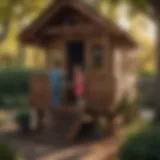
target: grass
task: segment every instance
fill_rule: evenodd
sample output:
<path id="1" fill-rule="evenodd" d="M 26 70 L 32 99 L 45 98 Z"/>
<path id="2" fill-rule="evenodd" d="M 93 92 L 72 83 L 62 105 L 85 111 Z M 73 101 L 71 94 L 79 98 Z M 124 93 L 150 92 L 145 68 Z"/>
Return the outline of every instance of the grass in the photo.
<path id="1" fill-rule="evenodd" d="M 7 120 L 7 115 L 4 111 L 0 111 L 0 126 L 3 126 Z"/>
<path id="2" fill-rule="evenodd" d="M 142 118 L 140 118 L 132 122 L 129 126 L 125 128 L 125 131 L 124 131 L 127 137 L 133 134 L 135 134 L 144 129 L 147 127 L 150 121 Z"/>
<path id="3" fill-rule="evenodd" d="M 25 160 L 22 154 L 17 154 L 16 160 Z"/>

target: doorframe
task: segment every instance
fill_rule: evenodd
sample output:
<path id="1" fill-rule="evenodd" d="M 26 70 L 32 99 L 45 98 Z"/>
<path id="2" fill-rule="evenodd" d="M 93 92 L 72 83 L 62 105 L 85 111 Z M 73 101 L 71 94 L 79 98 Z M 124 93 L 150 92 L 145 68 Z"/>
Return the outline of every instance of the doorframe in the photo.
<path id="1" fill-rule="evenodd" d="M 66 68 L 68 71 L 69 63 L 70 63 L 69 58 L 69 47 L 70 43 L 73 43 L 74 45 L 74 41 L 76 45 L 76 42 L 82 44 L 82 60 L 83 62 L 82 63 L 83 67 L 82 65 L 84 71 L 86 68 L 86 57 L 85 53 L 86 55 L 85 48 L 85 42 L 82 40 L 69 40 L 68 42 L 67 40 L 66 49 Z"/>
<path id="2" fill-rule="evenodd" d="M 87 67 L 86 69 L 87 65 L 86 63 L 87 61 L 87 52 L 86 51 L 87 47 L 86 46 L 88 45 L 86 45 L 88 41 L 85 40 L 87 39 L 80 39 L 74 38 L 76 39 L 72 38 L 74 39 L 70 38 L 66 38 L 68 39 L 65 39 L 65 44 L 64 42 L 65 46 L 65 69 L 67 74 L 69 73 L 67 73 L 68 69 L 68 46 L 69 42 L 82 42 L 83 46 L 83 62 L 84 60 L 83 64 L 83 68 L 86 75 L 86 73 Z M 65 89 L 65 94 L 66 92 L 65 96 L 66 101 L 67 99 L 67 89 Z M 66 81 L 68 81 L 68 79 L 66 75 Z"/>

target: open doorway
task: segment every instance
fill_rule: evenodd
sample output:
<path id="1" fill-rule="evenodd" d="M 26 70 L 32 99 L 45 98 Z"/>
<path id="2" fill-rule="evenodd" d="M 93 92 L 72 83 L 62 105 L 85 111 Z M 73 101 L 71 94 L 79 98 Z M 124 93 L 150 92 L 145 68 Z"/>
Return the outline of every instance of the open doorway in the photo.
<path id="1" fill-rule="evenodd" d="M 67 57 L 68 69 L 67 67 L 68 71 L 67 80 L 69 83 L 73 82 L 73 74 L 74 68 L 75 66 L 79 66 L 84 70 L 85 59 L 84 58 L 84 42 L 82 41 L 69 41 L 67 45 Z M 67 99 L 69 103 L 74 104 L 75 100 L 75 97 L 73 93 L 73 88 L 71 87 L 70 86 L 67 90 Z"/>

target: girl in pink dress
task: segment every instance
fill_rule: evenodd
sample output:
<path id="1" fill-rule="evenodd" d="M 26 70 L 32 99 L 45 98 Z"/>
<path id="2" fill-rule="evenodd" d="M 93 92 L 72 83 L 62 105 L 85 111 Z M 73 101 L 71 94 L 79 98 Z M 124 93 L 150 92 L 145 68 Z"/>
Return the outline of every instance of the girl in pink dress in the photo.
<path id="1" fill-rule="evenodd" d="M 82 72 L 80 68 L 75 68 L 74 75 L 74 95 L 75 93 L 76 101 L 77 105 L 82 105 L 83 103 L 84 98 L 85 86 L 84 74 Z"/>

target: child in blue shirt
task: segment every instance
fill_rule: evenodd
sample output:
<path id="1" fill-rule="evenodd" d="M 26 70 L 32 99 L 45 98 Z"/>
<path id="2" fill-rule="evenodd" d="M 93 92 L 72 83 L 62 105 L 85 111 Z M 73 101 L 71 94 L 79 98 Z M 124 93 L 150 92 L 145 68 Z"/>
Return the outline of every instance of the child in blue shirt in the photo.
<path id="1" fill-rule="evenodd" d="M 64 83 L 63 78 L 64 78 L 63 76 L 63 72 L 61 68 L 61 66 L 59 62 L 58 61 L 55 65 L 55 66 L 52 70 L 50 74 L 50 78 L 52 90 L 52 101 L 54 106 L 59 107 L 62 103 L 62 91 Z"/>

